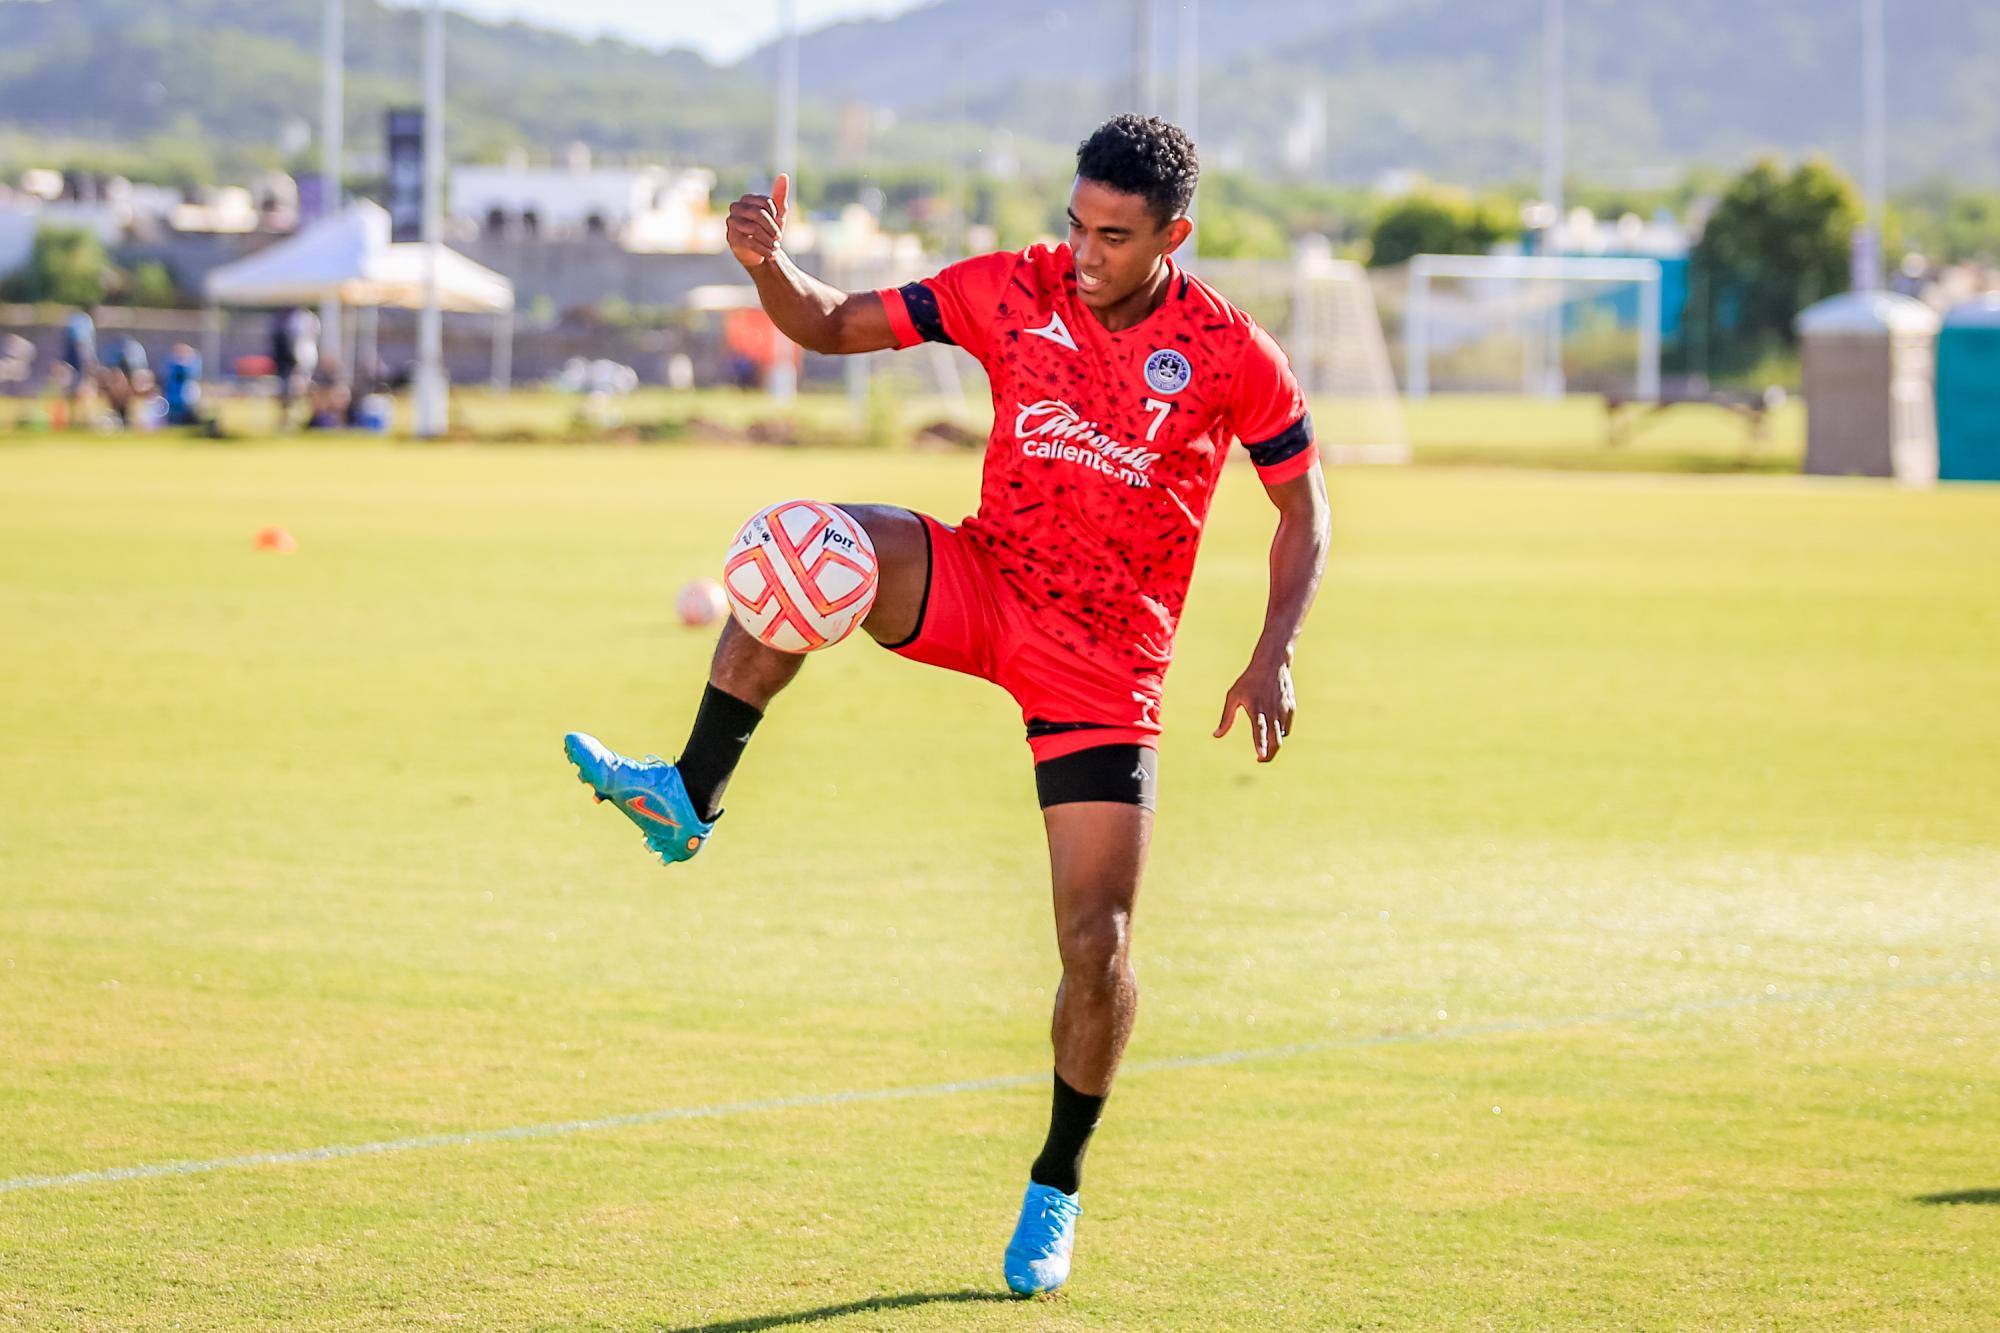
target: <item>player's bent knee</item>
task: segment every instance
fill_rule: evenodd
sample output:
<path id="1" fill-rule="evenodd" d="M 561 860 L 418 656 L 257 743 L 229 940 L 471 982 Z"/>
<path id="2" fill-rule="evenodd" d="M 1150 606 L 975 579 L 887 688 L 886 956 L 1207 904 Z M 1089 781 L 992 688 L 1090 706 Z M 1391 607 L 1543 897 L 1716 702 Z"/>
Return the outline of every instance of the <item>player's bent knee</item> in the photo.
<path id="1" fill-rule="evenodd" d="M 885 573 L 893 566 L 901 565 L 913 559 L 923 562 L 927 546 L 922 519 L 910 510 L 898 506 L 839 503 L 835 505 L 865 530 L 875 550 L 878 561 Z"/>
<path id="2" fill-rule="evenodd" d="M 877 559 L 878 589 L 874 606 L 861 626 L 880 643 L 895 646 L 911 638 L 920 621 L 930 572 L 930 537 L 924 520 L 912 511 L 895 506 L 840 503 L 837 507 L 847 514 L 867 533 Z"/>

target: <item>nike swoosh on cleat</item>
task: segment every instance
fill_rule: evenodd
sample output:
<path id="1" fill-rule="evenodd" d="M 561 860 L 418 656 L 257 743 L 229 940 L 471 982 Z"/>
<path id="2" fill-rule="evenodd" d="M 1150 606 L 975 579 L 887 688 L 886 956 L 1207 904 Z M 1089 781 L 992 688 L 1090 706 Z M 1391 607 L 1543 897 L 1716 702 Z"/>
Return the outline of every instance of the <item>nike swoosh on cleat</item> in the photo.
<path id="1" fill-rule="evenodd" d="M 626 808 L 654 821 L 675 829 L 680 829 L 680 823 L 663 813 L 650 808 L 646 803 L 647 796 L 643 793 L 633 797 L 626 804 Z"/>

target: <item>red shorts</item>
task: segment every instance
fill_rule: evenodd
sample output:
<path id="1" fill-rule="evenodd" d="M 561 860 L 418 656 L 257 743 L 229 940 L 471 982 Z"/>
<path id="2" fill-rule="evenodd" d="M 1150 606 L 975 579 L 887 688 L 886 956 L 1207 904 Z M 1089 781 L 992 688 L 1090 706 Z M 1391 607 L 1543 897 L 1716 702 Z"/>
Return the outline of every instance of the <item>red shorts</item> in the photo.
<path id="1" fill-rule="evenodd" d="M 1137 673 L 1094 661 L 1057 642 L 1038 625 L 1033 612 L 1006 581 L 983 550 L 955 528 L 921 514 L 929 543 L 930 571 L 924 602 L 913 637 L 890 648 L 903 657 L 980 677 L 1004 688 L 1020 705 L 1034 759 L 1038 763 L 1102 745 L 1119 744 L 1157 745 L 1163 676 L 1157 672 Z"/>

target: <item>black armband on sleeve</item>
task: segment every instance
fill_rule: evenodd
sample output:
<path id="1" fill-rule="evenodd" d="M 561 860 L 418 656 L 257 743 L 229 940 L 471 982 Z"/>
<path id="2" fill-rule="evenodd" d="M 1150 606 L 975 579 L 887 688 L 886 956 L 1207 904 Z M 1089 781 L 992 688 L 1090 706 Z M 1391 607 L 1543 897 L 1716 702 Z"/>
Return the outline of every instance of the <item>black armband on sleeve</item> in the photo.
<path id="1" fill-rule="evenodd" d="M 1277 437 L 1261 442 L 1245 442 L 1245 447 L 1253 463 L 1260 468 L 1267 468 L 1284 462 L 1302 453 L 1314 443 L 1315 435 L 1310 415 L 1308 411 Z"/>
<path id="2" fill-rule="evenodd" d="M 913 282 L 902 287 L 900 291 L 913 326 L 923 341 L 955 345 L 954 340 L 945 332 L 936 295 L 924 282 Z"/>

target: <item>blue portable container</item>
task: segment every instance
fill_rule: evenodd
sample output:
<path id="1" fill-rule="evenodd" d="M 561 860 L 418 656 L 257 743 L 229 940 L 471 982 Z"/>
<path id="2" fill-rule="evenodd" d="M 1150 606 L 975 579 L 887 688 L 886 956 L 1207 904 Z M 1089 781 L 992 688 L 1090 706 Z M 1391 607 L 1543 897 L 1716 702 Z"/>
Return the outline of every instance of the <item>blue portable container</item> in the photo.
<path id="1" fill-rule="evenodd" d="M 1946 317 L 1937 344 L 1937 407 L 1940 480 L 1971 481 L 2000 481 L 2000 292 L 1954 308 Z"/>

